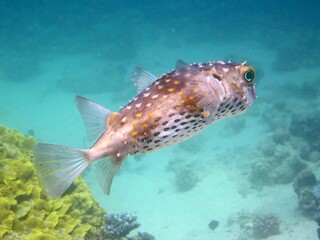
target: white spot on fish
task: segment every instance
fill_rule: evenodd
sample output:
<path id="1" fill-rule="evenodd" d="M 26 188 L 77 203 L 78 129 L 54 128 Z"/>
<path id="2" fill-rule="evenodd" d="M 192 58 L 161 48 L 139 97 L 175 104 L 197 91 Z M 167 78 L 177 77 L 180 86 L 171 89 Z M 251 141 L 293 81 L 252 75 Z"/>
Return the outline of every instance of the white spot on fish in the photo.
<path id="1" fill-rule="evenodd" d="M 126 106 L 127 110 L 131 110 L 131 106 L 129 105 Z"/>
<path id="2" fill-rule="evenodd" d="M 223 72 L 226 73 L 230 70 L 227 68 L 222 68 Z"/>
<path id="3" fill-rule="evenodd" d="M 123 117 L 121 121 L 121 123 L 126 123 L 127 120 L 126 117 Z"/>
<path id="4" fill-rule="evenodd" d="M 159 97 L 159 94 L 155 94 L 157 95 L 154 95 L 150 98 L 155 99 Z"/>
<path id="5" fill-rule="evenodd" d="M 135 105 L 136 108 L 140 108 L 141 104 L 141 103 Z"/>
<path id="6" fill-rule="evenodd" d="M 148 108 L 153 104 L 149 103 L 148 103 L 144 106 Z"/>
<path id="7" fill-rule="evenodd" d="M 147 97 L 151 94 L 148 92 L 144 93 L 143 92 L 143 97 Z"/>

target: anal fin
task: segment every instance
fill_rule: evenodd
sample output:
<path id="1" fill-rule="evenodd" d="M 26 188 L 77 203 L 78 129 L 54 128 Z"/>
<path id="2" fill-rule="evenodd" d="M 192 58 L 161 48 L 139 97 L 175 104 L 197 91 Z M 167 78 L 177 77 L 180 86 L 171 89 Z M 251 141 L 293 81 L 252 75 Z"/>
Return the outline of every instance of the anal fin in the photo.
<path id="1" fill-rule="evenodd" d="M 105 194 L 109 195 L 113 179 L 117 172 L 124 158 L 125 157 L 109 156 L 111 157 L 104 158 L 97 161 L 97 165 L 96 167 L 97 173 L 97 177 L 99 184 L 103 190 Z"/>

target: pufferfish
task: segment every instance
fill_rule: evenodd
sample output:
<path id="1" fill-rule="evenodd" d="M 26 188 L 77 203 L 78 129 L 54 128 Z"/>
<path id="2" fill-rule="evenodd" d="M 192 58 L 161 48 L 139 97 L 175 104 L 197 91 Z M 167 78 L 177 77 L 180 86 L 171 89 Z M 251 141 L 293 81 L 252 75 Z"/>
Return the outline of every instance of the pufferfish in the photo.
<path id="1" fill-rule="evenodd" d="M 39 143 L 35 148 L 35 165 L 41 182 L 44 188 L 51 197 L 56 198 L 63 194 L 77 177 L 93 162 L 98 160 L 96 169 L 99 183 L 106 194 L 109 194 L 113 178 L 125 158 L 130 155 L 145 153 L 176 144 L 190 138 L 206 128 L 213 123 L 225 118 L 245 112 L 252 104 L 256 97 L 254 80 L 255 74 L 254 68 L 245 64 L 219 62 L 202 64 L 188 64 L 179 60 L 174 70 L 163 75 L 158 78 L 140 67 L 136 68 L 133 74 L 133 79 L 138 87 L 139 94 L 118 112 L 113 112 L 92 101 L 80 96 L 76 96 L 75 101 L 86 126 L 89 140 L 97 139 L 94 145 L 88 149 L 78 149 L 60 145 Z"/>

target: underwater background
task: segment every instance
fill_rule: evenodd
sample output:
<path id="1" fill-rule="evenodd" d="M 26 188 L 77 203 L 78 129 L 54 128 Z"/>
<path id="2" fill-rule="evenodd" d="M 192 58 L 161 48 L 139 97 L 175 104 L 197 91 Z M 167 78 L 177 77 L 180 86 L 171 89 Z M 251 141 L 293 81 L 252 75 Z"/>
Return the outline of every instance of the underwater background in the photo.
<path id="1" fill-rule="evenodd" d="M 145 155 L 127 158 L 114 180 L 110 196 L 104 195 L 96 180 L 94 166 L 86 170 L 82 175 L 97 202 L 109 213 L 131 213 L 137 216 L 140 224 L 139 231 L 148 232 L 158 239 L 181 240 L 234 239 L 238 240 L 255 239 L 318 239 L 317 231 L 319 219 L 320 186 L 317 181 L 320 177 L 320 96 L 320 14 L 320 0 L 250 1 L 206 1 L 202 0 L 168 1 L 79 1 L 12 1 L 0 1 L 0 124 L 15 129 L 28 136 L 34 136 L 38 141 L 84 148 L 92 145 L 87 141 L 83 123 L 74 101 L 74 95 L 81 95 L 105 106 L 113 111 L 117 111 L 136 95 L 136 90 L 130 79 L 134 69 L 138 64 L 158 76 L 174 69 L 176 60 L 181 59 L 189 63 L 215 61 L 247 62 L 256 69 L 256 89 L 258 97 L 249 111 L 242 115 L 218 122 L 195 137 L 183 143 Z M 136 229 L 127 236 L 135 234 Z"/>

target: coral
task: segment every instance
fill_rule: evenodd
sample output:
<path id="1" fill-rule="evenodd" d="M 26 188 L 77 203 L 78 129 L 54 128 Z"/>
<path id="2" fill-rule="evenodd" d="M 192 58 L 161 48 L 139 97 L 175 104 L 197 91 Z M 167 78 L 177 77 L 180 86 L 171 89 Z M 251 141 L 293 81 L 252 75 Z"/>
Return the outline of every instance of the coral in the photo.
<path id="1" fill-rule="evenodd" d="M 300 194 L 301 190 L 302 189 L 306 187 L 312 187 L 316 185 L 317 184 L 317 180 L 315 175 L 312 171 L 308 170 L 306 170 L 298 174 L 293 186 L 294 186 L 295 193 Z"/>
<path id="2" fill-rule="evenodd" d="M 251 222 L 253 215 L 253 214 L 247 211 L 241 210 L 243 211 L 237 212 L 235 213 L 230 216 L 228 220 L 228 225 L 238 224 L 239 225 L 241 229 L 246 228 L 246 224 L 247 226 Z"/>
<path id="3" fill-rule="evenodd" d="M 93 239 L 100 233 L 100 229 L 103 224 L 103 220 L 104 212 L 95 201 L 90 193 L 88 188 L 84 182 L 80 178 L 76 180 L 73 186 L 72 192 L 61 198 L 54 200 L 47 196 L 39 184 L 32 162 L 33 158 L 32 149 L 36 142 L 34 138 L 30 136 L 27 137 L 14 130 L 10 130 L 0 125 L 0 211 L 0 238 L 3 239 L 87 239 Z"/>
<path id="4" fill-rule="evenodd" d="M 320 185 L 316 186 L 313 190 L 314 200 L 315 198 L 316 213 L 314 215 L 314 219 L 318 226 L 317 231 L 318 239 L 320 239 Z"/>
<path id="5" fill-rule="evenodd" d="M 199 180 L 198 175 L 197 177 L 196 172 L 203 170 L 204 166 L 198 163 L 198 161 L 196 165 L 194 160 L 190 158 L 173 158 L 168 161 L 168 163 L 166 167 L 166 171 L 173 172 L 174 174 L 174 180 L 173 182 L 177 191 L 180 192 L 185 192 L 191 190 L 196 184 Z"/>
<path id="6" fill-rule="evenodd" d="M 305 170 L 298 174 L 293 185 L 294 190 L 298 197 L 299 204 L 299 208 L 306 214 L 310 216 L 314 214 L 317 209 L 317 198 L 320 202 L 318 194 L 319 195 L 320 195 L 316 188 L 317 184 L 317 180 L 315 174 L 309 170 Z"/>
<path id="7" fill-rule="evenodd" d="M 272 183 L 272 180 L 270 176 L 270 172 L 272 169 L 272 165 L 266 160 L 262 161 L 256 161 L 251 164 L 251 172 L 250 179 L 253 184 L 255 187 L 264 185 L 268 185 Z"/>
<path id="8" fill-rule="evenodd" d="M 154 236 L 146 232 L 138 232 L 138 234 L 132 237 L 128 236 L 130 232 L 139 227 L 140 225 L 137 221 L 137 216 L 134 215 L 126 212 L 118 214 L 111 214 L 105 215 L 104 221 L 104 225 L 101 229 L 100 234 L 97 240 L 105 240 L 109 239 L 114 240 L 156 240 Z"/>
<path id="9" fill-rule="evenodd" d="M 272 134 L 272 137 L 273 141 L 277 144 L 283 144 L 287 142 L 290 138 L 290 135 L 288 131 L 284 128 L 280 128 L 276 129 Z"/>
<path id="10" fill-rule="evenodd" d="M 317 112 L 312 112 L 306 115 L 293 115 L 291 119 L 291 124 L 289 130 L 292 135 L 300 137 L 309 144 L 311 150 L 316 150 L 320 149 L 320 139 L 318 133 L 319 128 L 320 130 L 320 111 L 315 111 Z"/>
<path id="11" fill-rule="evenodd" d="M 194 172 L 187 168 L 183 168 L 185 169 L 180 169 L 180 170 L 175 172 L 175 183 L 178 191 L 181 192 L 185 192 L 191 190 L 196 184 L 199 180 L 197 176 L 196 176 Z"/>
<path id="12" fill-rule="evenodd" d="M 316 162 L 320 161 L 320 151 L 312 151 L 309 153 L 308 160 L 311 162 Z"/>
<path id="13" fill-rule="evenodd" d="M 280 233 L 280 222 L 279 218 L 271 214 L 255 214 L 252 220 L 252 233 L 253 237 L 258 238 L 266 238 L 270 236 L 275 235 Z"/>
<path id="14" fill-rule="evenodd" d="M 238 239 L 247 239 L 245 240 L 254 239 L 261 239 L 266 238 L 270 236 L 275 235 L 280 233 L 280 227 L 281 223 L 280 219 L 276 216 L 272 214 L 251 213 L 246 211 L 242 211 L 234 214 L 229 218 L 229 225 L 236 224 L 240 226 L 241 231 L 240 235 Z"/>
<path id="15" fill-rule="evenodd" d="M 276 144 L 271 140 L 266 140 L 262 143 L 261 147 L 261 151 L 263 155 L 267 157 L 271 157 L 275 154 L 276 148 Z"/>
<path id="16" fill-rule="evenodd" d="M 292 182 L 295 178 L 296 174 L 305 169 L 306 165 L 298 156 L 292 156 L 285 154 L 281 154 L 279 153 L 274 156 L 276 157 L 268 158 L 263 157 L 259 158 L 251 164 L 251 171 L 250 180 L 255 187 L 260 187 L 265 185 L 278 184 L 284 184 Z"/>
<path id="17" fill-rule="evenodd" d="M 251 171 L 250 180 L 254 186 L 259 188 L 264 185 L 279 184 L 284 184 L 292 182 L 295 178 L 297 174 L 306 168 L 307 164 L 301 158 L 301 148 L 304 144 L 299 141 L 295 138 L 290 136 L 287 130 L 283 129 L 276 129 L 272 134 L 272 138 L 268 137 L 260 144 L 259 153 L 258 151 L 254 160 L 251 165 Z M 314 153 L 315 157 L 316 158 L 318 154 Z"/>
<path id="18" fill-rule="evenodd" d="M 109 214 L 105 216 L 105 225 L 101 230 L 101 234 L 103 238 L 117 239 L 120 238 L 125 237 L 133 230 L 139 227 L 140 225 L 137 221 L 137 216 L 124 212 L 126 213 L 116 214 Z"/>

